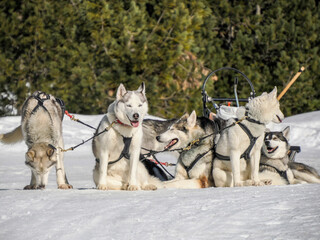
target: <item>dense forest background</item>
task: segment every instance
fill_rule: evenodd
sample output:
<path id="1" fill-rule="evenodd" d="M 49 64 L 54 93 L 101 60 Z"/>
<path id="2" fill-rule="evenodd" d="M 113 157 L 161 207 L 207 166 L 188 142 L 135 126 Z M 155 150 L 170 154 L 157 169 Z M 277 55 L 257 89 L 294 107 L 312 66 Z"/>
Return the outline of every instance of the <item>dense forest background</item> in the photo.
<path id="1" fill-rule="evenodd" d="M 210 71 L 226 66 L 237 68 L 250 78 L 258 95 L 277 86 L 279 93 L 302 65 L 306 68 L 298 80 L 281 100 L 281 108 L 287 116 L 320 109 L 320 59 L 319 55 L 320 9 L 318 1 L 312 0 L 258 0 L 254 1 L 200 0 L 157 0 L 91 1 L 83 0 L 57 1 L 43 0 L 23 1 L 1 0 L 0 5 L 0 116 L 17 114 L 26 97 L 36 90 L 42 90 L 64 100 L 67 108 L 70 112 L 86 114 L 98 114 L 105 113 L 109 104 L 114 100 L 117 87 L 121 82 L 130 90 L 137 89 L 143 80 L 146 84 L 150 114 L 167 118 L 176 117 L 195 108 L 198 114 L 202 114 L 201 88 L 203 80 Z M 236 73 L 222 72 L 208 81 L 208 94 L 213 97 L 228 97 L 233 95 L 233 84 Z M 250 96 L 250 89 L 240 76 L 239 91 L 240 97 Z"/>

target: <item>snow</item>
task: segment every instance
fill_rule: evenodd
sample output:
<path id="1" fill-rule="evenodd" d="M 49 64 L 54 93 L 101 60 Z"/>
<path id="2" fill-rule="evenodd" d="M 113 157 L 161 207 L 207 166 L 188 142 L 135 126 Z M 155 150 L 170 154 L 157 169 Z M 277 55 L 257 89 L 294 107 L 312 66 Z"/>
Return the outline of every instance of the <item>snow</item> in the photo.
<path id="1" fill-rule="evenodd" d="M 94 158 L 91 152 L 91 144 L 87 143 L 65 154 L 65 165 L 69 182 L 74 186 L 73 190 L 57 190 L 54 170 L 50 175 L 47 189 L 30 191 L 22 190 L 30 181 L 30 171 L 24 164 L 25 144 L 22 142 L 14 145 L 0 145 L 0 239 L 131 239 L 320 239 L 320 207 L 319 200 L 320 184 L 231 188 L 212 188 L 193 190 L 164 189 L 155 191 L 140 191 L 136 192 L 120 191 L 101 191 L 94 189 L 92 174 Z M 287 118 L 282 124 L 268 126 L 273 130 L 279 130 L 289 125 L 291 129 L 290 144 L 301 146 L 302 152 L 297 154 L 296 161 L 306 163 L 320 171 L 320 163 L 318 155 L 320 144 L 320 110 Z M 64 136 L 66 148 L 73 146 L 92 136 L 93 130 L 66 118 L 64 122 Z M 0 133 L 9 132 L 19 125 L 21 117 L 2 117 L 0 121 Z M 88 116 L 76 115 L 79 119 L 94 126 L 98 125 L 103 115 Z M 161 161 L 172 161 L 169 155 L 162 155 Z M 171 166 L 170 171 L 175 171 Z"/>

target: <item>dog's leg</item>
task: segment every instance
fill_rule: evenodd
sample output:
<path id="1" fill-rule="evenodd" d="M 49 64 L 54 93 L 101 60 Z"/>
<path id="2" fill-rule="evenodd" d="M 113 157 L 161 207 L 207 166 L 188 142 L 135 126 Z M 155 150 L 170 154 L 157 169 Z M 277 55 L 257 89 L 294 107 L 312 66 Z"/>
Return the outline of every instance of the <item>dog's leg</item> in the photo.
<path id="1" fill-rule="evenodd" d="M 232 171 L 233 179 L 233 185 L 234 187 L 238 187 L 243 186 L 243 182 L 241 181 L 240 164 L 240 158 L 241 154 L 240 152 L 235 150 L 231 150 L 230 153 L 230 159 Z"/>
<path id="2" fill-rule="evenodd" d="M 262 186 L 269 182 L 267 181 L 260 181 L 259 174 L 259 167 L 261 154 L 260 150 L 258 151 L 253 151 L 252 155 L 251 156 L 250 162 L 251 170 L 251 175 L 252 185 L 255 186 Z"/>
<path id="3" fill-rule="evenodd" d="M 106 190 L 108 189 L 107 182 L 107 174 L 108 166 L 109 154 L 107 151 L 103 151 L 100 155 L 100 160 L 99 158 L 100 164 L 99 162 L 99 167 L 97 175 L 98 179 L 97 189 L 102 190 Z"/>
<path id="4" fill-rule="evenodd" d="M 228 172 L 219 168 L 215 167 L 213 170 L 213 176 L 215 187 L 229 187 L 233 186 L 233 180 L 232 173 L 230 172 Z"/>
<path id="5" fill-rule="evenodd" d="M 30 184 L 25 186 L 24 189 L 25 190 L 37 189 L 37 185 L 36 178 L 32 170 L 31 171 L 31 177 Z"/>
<path id="6" fill-rule="evenodd" d="M 137 185 L 137 169 L 139 158 L 140 151 L 139 153 L 140 148 L 134 147 L 132 152 L 130 155 L 130 163 L 129 180 L 127 190 L 131 191 L 140 190 L 140 186 Z"/>
<path id="7" fill-rule="evenodd" d="M 66 178 L 66 175 L 63 162 L 63 153 L 59 147 L 56 151 L 57 156 L 56 171 L 57 184 L 59 189 L 71 189 L 73 188 L 72 185 L 68 184 L 68 182 Z M 63 141 L 62 143 L 61 140 L 59 145 L 63 146 Z"/>
<path id="8" fill-rule="evenodd" d="M 51 168 L 46 172 L 46 173 L 41 176 L 41 182 L 39 188 L 42 189 L 43 189 L 47 186 L 48 182 L 49 173 Z"/>

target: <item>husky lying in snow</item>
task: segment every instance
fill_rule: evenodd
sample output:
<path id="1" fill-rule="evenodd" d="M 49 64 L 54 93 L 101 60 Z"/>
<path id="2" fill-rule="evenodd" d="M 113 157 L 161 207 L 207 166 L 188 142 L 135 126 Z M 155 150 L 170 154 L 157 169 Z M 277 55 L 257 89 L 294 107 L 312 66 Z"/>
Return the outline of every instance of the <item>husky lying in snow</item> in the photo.
<path id="1" fill-rule="evenodd" d="M 204 117 L 197 118 L 195 110 L 190 115 L 186 114 L 181 117 L 180 119 L 170 126 L 168 130 L 159 135 L 156 139 L 161 143 L 166 143 L 166 149 L 174 150 L 184 148 L 191 142 L 198 139 L 202 139 L 198 143 L 187 151 L 182 150 L 177 163 L 175 177 L 173 180 L 164 182 L 165 187 L 170 188 L 202 188 L 210 186 L 213 186 L 213 181 L 211 173 L 212 169 L 212 160 L 214 152 L 214 138 L 216 134 L 221 126 L 219 120 L 212 121 Z"/>
<path id="2" fill-rule="evenodd" d="M 72 187 L 67 180 L 64 168 L 63 159 L 63 153 L 58 149 L 64 147 L 62 135 L 62 121 L 64 113 L 62 108 L 63 102 L 51 95 L 39 91 L 33 93 L 25 102 L 22 108 L 22 116 L 21 125 L 9 133 L 0 135 L 0 140 L 2 143 L 9 144 L 17 142 L 24 139 L 27 146 L 28 146 L 28 150 L 25 156 L 26 160 L 25 163 L 31 170 L 31 183 L 23 189 L 36 189 L 43 188 L 47 185 L 49 172 L 55 164 L 56 170 L 58 188 L 63 189 L 68 189 Z"/>
<path id="3" fill-rule="evenodd" d="M 286 127 L 283 131 L 278 132 L 272 131 L 274 132 L 267 131 L 265 137 L 264 144 L 262 148 L 262 154 L 260 164 L 260 169 L 259 173 L 260 179 L 272 179 L 272 185 L 284 185 L 288 184 L 311 183 L 320 183 L 320 177 L 315 169 L 311 167 L 301 163 L 294 162 L 290 162 L 289 159 L 288 152 L 290 148 L 289 142 L 289 137 L 290 127 Z"/>
<path id="4" fill-rule="evenodd" d="M 247 103 L 245 107 L 240 107 L 237 111 L 237 115 L 238 119 L 242 119 L 240 123 L 233 119 L 228 120 L 226 125 L 231 127 L 226 127 L 222 132 L 216 146 L 216 152 L 213 167 L 213 176 L 216 187 L 246 186 L 245 185 L 253 186 L 269 184 L 269 181 L 260 181 L 259 174 L 259 164 L 266 126 L 265 125 L 272 121 L 277 123 L 281 122 L 284 117 L 279 107 L 279 102 L 277 99 L 277 89 L 275 88 L 270 94 L 264 93 L 262 95 L 252 99 Z"/>
<path id="5" fill-rule="evenodd" d="M 148 110 L 148 105 L 145 93 L 145 86 L 143 82 L 137 91 L 127 91 L 121 83 L 116 94 L 116 100 L 108 107 L 108 111 L 101 121 L 97 129 L 97 134 L 106 129 L 107 131 L 94 138 L 92 145 L 93 154 L 96 158 L 96 164 L 93 173 L 94 181 L 98 189 L 103 190 L 111 189 L 112 190 L 119 190 L 123 189 L 128 190 L 153 190 L 161 186 L 161 181 L 149 175 L 147 170 L 139 160 L 143 133 L 142 128 L 142 121 Z"/>

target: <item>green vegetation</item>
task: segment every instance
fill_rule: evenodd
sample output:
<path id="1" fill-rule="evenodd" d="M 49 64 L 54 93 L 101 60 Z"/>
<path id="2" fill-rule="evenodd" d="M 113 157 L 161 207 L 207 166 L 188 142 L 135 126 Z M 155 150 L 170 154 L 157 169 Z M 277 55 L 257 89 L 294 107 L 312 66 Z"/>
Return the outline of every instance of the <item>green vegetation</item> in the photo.
<path id="1" fill-rule="evenodd" d="M 244 1 L 210 0 L 156 0 L 94 1 L 82 0 L 59 1 L 45 0 L 21 1 L 2 0 L 0 6 L 0 115 L 11 115 L 14 108 L 19 109 L 26 97 L 36 90 L 45 91 L 64 100 L 69 112 L 87 114 L 105 113 L 108 106 L 115 98 L 115 91 L 120 83 L 124 83 L 127 89 L 136 89 L 143 80 L 146 84 L 151 114 L 167 118 L 176 117 L 195 108 L 198 114 L 202 114 L 201 88 L 204 77 L 212 70 L 225 66 L 235 67 L 247 75 L 253 83 L 257 94 L 267 91 L 278 85 L 279 93 L 302 65 L 307 69 L 280 102 L 286 116 L 320 109 L 320 59 L 319 54 L 320 6 L 317 0 Z M 234 76 L 226 76 L 222 75 L 217 81 L 211 81 L 208 87 L 209 94 L 214 97 L 223 97 L 232 96 Z M 249 96 L 249 86 L 239 84 L 240 97 Z"/>

